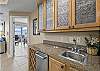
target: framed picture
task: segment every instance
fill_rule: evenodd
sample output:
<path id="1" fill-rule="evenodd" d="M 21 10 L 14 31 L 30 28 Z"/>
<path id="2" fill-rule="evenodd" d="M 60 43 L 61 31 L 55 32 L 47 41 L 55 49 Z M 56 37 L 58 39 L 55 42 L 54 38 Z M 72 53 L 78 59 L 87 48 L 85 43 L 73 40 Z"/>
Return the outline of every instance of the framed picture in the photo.
<path id="1" fill-rule="evenodd" d="M 36 17 L 33 21 L 33 35 L 40 35 L 40 32 L 38 30 L 39 27 L 37 18 Z"/>

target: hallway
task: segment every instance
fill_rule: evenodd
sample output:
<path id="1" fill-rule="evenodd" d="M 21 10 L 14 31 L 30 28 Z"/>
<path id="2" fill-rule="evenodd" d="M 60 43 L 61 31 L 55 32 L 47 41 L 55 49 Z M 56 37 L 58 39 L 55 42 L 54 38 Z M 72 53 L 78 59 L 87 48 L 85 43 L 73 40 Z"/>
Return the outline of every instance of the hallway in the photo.
<path id="1" fill-rule="evenodd" d="M 15 57 L 27 57 L 28 55 L 27 56 L 28 48 L 27 44 L 25 44 L 25 47 L 23 44 L 22 46 L 20 42 L 19 44 L 15 46 Z"/>

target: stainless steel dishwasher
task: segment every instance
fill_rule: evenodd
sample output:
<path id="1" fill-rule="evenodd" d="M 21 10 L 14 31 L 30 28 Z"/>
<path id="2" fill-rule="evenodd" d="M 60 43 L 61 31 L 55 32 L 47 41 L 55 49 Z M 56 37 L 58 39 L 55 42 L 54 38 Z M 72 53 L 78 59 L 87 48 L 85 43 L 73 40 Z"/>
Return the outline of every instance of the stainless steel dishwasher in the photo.
<path id="1" fill-rule="evenodd" d="M 36 55 L 36 71 L 48 71 L 48 55 L 47 55 L 44 53 L 40 51 L 37 51 L 35 55 Z"/>

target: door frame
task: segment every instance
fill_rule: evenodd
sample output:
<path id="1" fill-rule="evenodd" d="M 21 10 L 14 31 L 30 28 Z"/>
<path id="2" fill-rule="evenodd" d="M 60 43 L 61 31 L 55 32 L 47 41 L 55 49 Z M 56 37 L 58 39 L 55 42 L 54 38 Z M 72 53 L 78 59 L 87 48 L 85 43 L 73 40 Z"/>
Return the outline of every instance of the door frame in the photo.
<path id="1" fill-rule="evenodd" d="M 10 16 L 10 56 L 13 57 L 14 57 L 14 51 L 15 53 L 14 46 L 14 42 L 13 44 L 14 40 L 13 41 L 14 37 L 14 16 Z"/>
<path id="2" fill-rule="evenodd" d="M 15 57 L 15 25 L 14 18 L 18 16 L 10 16 L 10 54 L 11 57 Z M 27 37 L 29 36 L 28 33 L 29 33 L 28 29 L 29 25 L 27 23 Z M 21 17 L 26 17 L 28 21 L 29 24 L 29 16 L 23 16 Z M 27 41 L 28 41 L 29 38 L 27 38 Z M 11 31 L 12 29 L 13 31 L 12 33 Z M 20 16 L 19 15 L 19 17 L 20 17 Z M 22 26 L 22 25 L 21 24 L 21 26 Z M 13 39 L 13 40 L 12 41 L 12 39 Z"/>

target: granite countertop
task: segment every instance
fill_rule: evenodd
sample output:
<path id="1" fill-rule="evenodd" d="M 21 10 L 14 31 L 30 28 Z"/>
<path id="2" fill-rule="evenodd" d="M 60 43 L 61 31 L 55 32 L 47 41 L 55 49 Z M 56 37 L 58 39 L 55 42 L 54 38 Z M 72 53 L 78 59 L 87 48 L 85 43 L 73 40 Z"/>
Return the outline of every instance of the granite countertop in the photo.
<path id="1" fill-rule="evenodd" d="M 71 60 L 67 59 L 60 56 L 62 52 L 64 52 L 64 51 L 68 51 L 69 49 L 66 48 L 62 48 L 63 47 L 53 46 L 53 45 L 43 44 L 43 43 L 40 43 L 40 44 L 33 44 L 33 45 L 29 45 L 30 48 L 34 48 L 37 51 L 38 49 L 40 51 L 46 53 L 48 55 L 53 58 L 63 63 L 65 63 L 67 65 L 69 64 L 71 66 L 75 68 L 78 68 L 78 69 L 86 69 L 84 71 L 99 71 L 100 68 L 99 65 L 100 66 L 100 63 L 98 63 L 99 66 L 97 66 L 97 63 L 94 60 L 95 64 L 93 64 L 93 61 L 90 59 L 91 58 L 91 55 L 88 55 L 88 58 L 89 59 L 88 62 L 85 63 L 85 64 L 84 63 L 79 63 L 79 62 L 71 61 Z M 97 61 L 100 60 L 100 57 L 98 57 L 96 59 Z M 94 66 L 96 64 L 96 66 L 95 67 L 97 66 L 99 69 L 96 68 L 94 68 Z M 94 69 L 97 69 L 97 70 L 94 70 Z M 92 63 L 91 63 L 92 62 Z"/>

